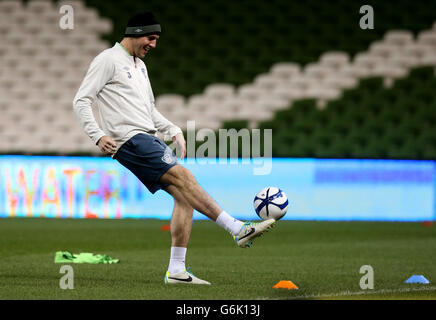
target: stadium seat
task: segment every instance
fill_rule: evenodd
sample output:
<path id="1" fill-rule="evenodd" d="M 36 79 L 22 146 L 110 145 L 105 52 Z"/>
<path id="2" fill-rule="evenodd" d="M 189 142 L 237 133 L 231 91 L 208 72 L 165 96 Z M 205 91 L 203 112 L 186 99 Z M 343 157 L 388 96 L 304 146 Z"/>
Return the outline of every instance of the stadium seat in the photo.
<path id="1" fill-rule="evenodd" d="M 42 0 L 31 0 L 27 2 L 26 7 L 27 11 L 31 14 L 38 14 L 36 15 L 42 14 L 45 12 L 54 10 L 54 7 L 52 1 Z"/>
<path id="2" fill-rule="evenodd" d="M 427 53 L 429 53 L 433 52 L 434 48 L 430 45 L 427 43 L 411 43 L 413 44 L 408 44 L 404 46 L 403 50 L 405 54 L 405 55 L 410 56 L 417 57 L 415 58 L 420 58 L 426 54 Z"/>
<path id="3" fill-rule="evenodd" d="M 371 72 L 371 70 L 365 66 L 353 65 L 341 65 L 338 70 L 339 74 L 343 75 L 344 76 L 354 78 L 365 78 L 370 76 Z"/>
<path id="4" fill-rule="evenodd" d="M 233 114 L 237 113 L 240 108 L 248 108 L 252 105 L 253 101 L 244 97 L 234 97 L 232 98 L 228 98 L 222 101 L 221 102 L 221 106 L 222 108 L 227 110 L 233 112 Z"/>
<path id="5" fill-rule="evenodd" d="M 369 54 L 371 53 L 362 52 L 364 53 L 359 53 L 355 56 L 353 60 L 353 64 L 356 66 L 360 66 L 369 69 L 373 69 L 378 66 L 382 65 L 386 62 L 386 58 L 381 57 L 379 56 Z"/>
<path id="6" fill-rule="evenodd" d="M 323 83 L 329 88 L 338 89 L 342 90 L 343 89 L 349 89 L 355 87 L 358 83 L 358 82 L 357 78 L 344 75 L 339 75 L 341 76 L 334 75 L 336 76 L 328 76 L 323 79 Z"/>
<path id="7" fill-rule="evenodd" d="M 289 88 L 294 88 L 301 89 L 305 90 L 309 88 L 310 86 L 315 85 L 318 83 L 318 79 L 317 79 L 312 76 L 303 75 L 301 76 L 290 79 L 288 83 L 287 84 Z"/>
<path id="8" fill-rule="evenodd" d="M 390 44 L 401 46 L 405 46 L 405 45 L 413 42 L 414 38 L 413 33 L 409 31 L 405 30 L 390 30 L 392 31 L 387 31 L 385 35 L 384 36 L 384 42 Z"/>
<path id="9" fill-rule="evenodd" d="M 350 62 L 350 58 L 349 54 L 345 52 L 335 51 L 330 51 L 332 52 L 327 52 L 321 55 L 320 58 L 320 64 L 326 66 L 331 67 L 337 69 L 341 68 L 349 64 Z"/>
<path id="10" fill-rule="evenodd" d="M 407 70 L 418 66 L 419 62 L 419 58 L 412 56 L 407 56 L 403 52 L 399 53 L 394 53 L 390 58 L 390 64 L 394 66 L 398 66 Z"/>
<path id="11" fill-rule="evenodd" d="M 236 96 L 244 99 L 255 100 L 259 99 L 263 96 L 268 95 L 270 91 L 268 88 L 264 87 L 256 86 L 252 84 L 246 84 L 239 87 L 238 87 L 237 91 Z"/>
<path id="12" fill-rule="evenodd" d="M 389 58 L 401 49 L 401 46 L 394 44 L 390 43 L 386 43 L 382 41 L 376 41 L 371 44 L 369 49 L 369 53 L 375 56 L 379 56 L 383 58 Z"/>
<path id="13" fill-rule="evenodd" d="M 228 97 L 232 97 L 235 93 L 235 86 L 234 86 L 230 84 L 223 84 L 215 83 L 207 86 L 204 91 L 205 95 L 215 99 L 217 100 L 222 99 L 224 99 Z"/>
<path id="14" fill-rule="evenodd" d="M 211 129 L 213 129 L 211 130 L 220 128 L 222 122 L 216 119 L 206 118 L 200 118 L 195 120 L 196 121 L 195 124 L 197 129 L 206 128 Z"/>
<path id="15" fill-rule="evenodd" d="M 426 30 L 418 33 L 417 39 L 417 43 L 427 45 L 434 47 L 436 47 L 436 32 L 435 32 L 432 30 Z"/>
<path id="16" fill-rule="evenodd" d="M 419 61 L 419 65 L 425 66 L 430 65 L 436 66 L 436 53 L 434 52 L 427 52 L 417 61 Z"/>
<path id="17" fill-rule="evenodd" d="M 249 108 L 239 108 L 236 113 L 231 116 L 235 119 L 248 119 L 253 122 L 256 123 L 265 119 L 267 119 L 272 118 L 272 117 L 274 113 L 272 110 L 265 109 Z M 252 109 L 257 109 L 255 110 Z"/>
<path id="18" fill-rule="evenodd" d="M 272 90 L 272 94 L 278 98 L 287 100 L 290 102 L 294 100 L 301 99 L 305 98 L 305 89 L 297 87 L 292 87 L 288 85 L 282 85 L 277 87 Z"/>
<path id="19" fill-rule="evenodd" d="M 258 99 L 253 102 L 253 106 L 256 106 L 256 110 L 270 110 L 274 111 L 284 109 L 288 107 L 291 104 L 288 98 L 284 99 L 279 97 L 260 97 L 262 98 Z"/>
<path id="20" fill-rule="evenodd" d="M 305 93 L 305 97 L 310 99 L 311 98 L 318 99 L 319 103 L 317 104 L 319 108 L 324 108 L 328 100 L 331 100 L 339 98 L 341 94 L 341 91 L 333 88 L 319 87 L 312 86 L 307 89 Z"/>
<path id="21" fill-rule="evenodd" d="M 321 80 L 326 77 L 334 74 L 334 69 L 331 67 L 323 65 L 316 63 L 312 63 L 308 64 L 304 67 L 303 74 L 309 77 L 312 77 L 321 79 Z"/>
<path id="22" fill-rule="evenodd" d="M 397 78 L 403 77 L 407 74 L 408 70 L 396 65 L 383 64 L 376 66 L 372 72 L 372 75 L 378 77 L 383 77 L 385 81 L 384 83 L 389 86 L 392 84 L 394 79 Z"/>
<path id="23" fill-rule="evenodd" d="M 166 95 L 162 95 L 156 98 L 155 104 L 157 109 L 160 110 L 171 111 L 172 109 L 179 108 L 179 109 L 184 107 L 185 105 L 185 99 L 183 96 L 174 94 L 168 94 Z"/>
<path id="24" fill-rule="evenodd" d="M 73 10 L 81 11 L 86 9 L 86 4 L 81 0 L 59 0 L 58 2 L 57 0 L 58 6 L 59 8 L 65 5 L 69 5 L 73 7 L 75 9 Z M 105 2 L 104 0 L 103 2 Z"/>
<path id="25" fill-rule="evenodd" d="M 275 76 L 282 79 L 286 80 L 291 78 L 300 74 L 301 70 L 301 68 L 299 64 L 288 62 L 281 62 L 273 65 L 270 70 L 270 73 Z"/>
<path id="26" fill-rule="evenodd" d="M 4 13 L 6 17 L 7 16 L 12 16 L 12 17 L 22 10 L 23 5 L 21 1 L 11 0 L 2 0 L 4 1 L 0 1 L 0 11 Z"/>
<path id="27" fill-rule="evenodd" d="M 261 74 L 255 77 L 254 81 L 254 85 L 256 88 L 268 90 L 273 90 L 275 87 L 279 86 L 283 83 L 284 83 L 283 79 L 273 74 L 267 73 L 269 74 Z"/>
<path id="28" fill-rule="evenodd" d="M 190 97 L 187 101 L 186 106 L 192 112 L 199 113 L 205 113 L 211 101 L 211 98 L 207 98 L 201 95 L 195 95 Z"/>

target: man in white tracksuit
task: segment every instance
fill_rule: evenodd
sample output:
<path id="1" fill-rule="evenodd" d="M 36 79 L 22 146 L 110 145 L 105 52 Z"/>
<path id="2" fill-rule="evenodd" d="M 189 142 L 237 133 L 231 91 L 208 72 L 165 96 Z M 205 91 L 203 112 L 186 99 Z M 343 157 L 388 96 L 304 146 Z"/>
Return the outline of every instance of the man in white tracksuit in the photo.
<path id="1" fill-rule="evenodd" d="M 179 164 L 172 150 L 160 139 L 154 135 L 158 131 L 171 137 L 183 159 L 186 153 L 186 145 L 182 130 L 159 113 L 155 106 L 153 94 L 146 67 L 142 60 L 151 48 L 155 48 L 161 32 L 161 27 L 151 12 L 141 12 L 130 18 L 122 41 L 103 51 L 93 60 L 85 77 L 74 99 L 73 108 L 86 134 L 96 143 L 103 153 L 110 155 L 137 176 L 152 194 L 161 189 L 169 193 L 174 199 L 174 207 L 170 224 L 172 242 L 169 266 L 164 278 L 165 283 L 211 284 L 196 277 L 185 268 L 185 256 L 191 232 L 193 208 L 207 216 L 234 236 L 235 242 L 241 247 L 249 247 L 254 239 L 273 226 L 275 221 L 271 219 L 260 223 L 242 222 L 234 218 L 220 208 L 216 202 L 207 194 L 197 182 L 191 172 Z M 92 112 L 92 104 L 95 100 L 97 104 L 100 126 L 96 121 Z"/>

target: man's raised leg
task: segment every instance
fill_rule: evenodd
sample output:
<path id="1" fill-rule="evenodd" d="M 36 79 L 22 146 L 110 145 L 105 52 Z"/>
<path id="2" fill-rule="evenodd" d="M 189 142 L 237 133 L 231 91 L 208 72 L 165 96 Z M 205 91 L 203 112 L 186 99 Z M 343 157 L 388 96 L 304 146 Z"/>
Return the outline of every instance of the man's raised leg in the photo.
<path id="1" fill-rule="evenodd" d="M 219 214 L 223 211 L 213 199 L 200 186 L 191 172 L 185 168 L 179 165 L 176 165 L 168 170 L 165 174 L 163 174 L 160 180 L 161 183 L 168 184 L 175 187 L 183 196 L 186 200 L 193 208 L 202 213 L 214 221 L 218 218 Z"/>
<path id="2" fill-rule="evenodd" d="M 273 226 L 275 221 L 272 219 L 256 223 L 242 222 L 234 218 L 220 208 L 217 204 L 204 189 L 200 186 L 191 172 L 180 165 L 176 165 L 170 169 L 161 177 L 160 182 L 175 187 L 183 196 L 186 201 L 195 209 L 208 217 L 229 232 L 235 237 L 235 242 L 241 247 L 247 247 L 251 245 L 252 240 Z"/>

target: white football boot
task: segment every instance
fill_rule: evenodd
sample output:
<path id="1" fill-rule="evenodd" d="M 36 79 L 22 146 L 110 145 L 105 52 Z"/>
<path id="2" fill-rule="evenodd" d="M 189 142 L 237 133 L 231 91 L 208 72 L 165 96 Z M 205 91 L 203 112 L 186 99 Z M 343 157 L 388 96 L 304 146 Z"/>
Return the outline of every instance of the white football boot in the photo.
<path id="1" fill-rule="evenodd" d="M 164 280 L 165 280 L 165 284 L 196 284 L 211 285 L 211 283 L 207 281 L 200 279 L 194 275 L 190 271 L 190 267 L 188 267 L 188 268 L 176 274 L 170 274 L 169 271 L 166 272 Z"/>
<path id="2" fill-rule="evenodd" d="M 234 240 L 239 247 L 245 248 L 251 246 L 254 239 L 260 236 L 265 232 L 269 231 L 274 226 L 276 221 L 273 219 L 269 219 L 261 222 L 245 222 L 242 227 L 238 235 L 234 236 Z"/>

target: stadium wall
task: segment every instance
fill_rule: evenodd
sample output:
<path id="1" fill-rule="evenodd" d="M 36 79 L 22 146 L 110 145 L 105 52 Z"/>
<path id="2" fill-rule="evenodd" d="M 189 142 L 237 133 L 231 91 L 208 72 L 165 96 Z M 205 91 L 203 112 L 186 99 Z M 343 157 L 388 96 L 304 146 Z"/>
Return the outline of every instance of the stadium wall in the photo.
<path id="1" fill-rule="evenodd" d="M 199 182 L 226 211 L 241 219 L 255 219 L 253 199 L 257 192 L 267 186 L 278 186 L 289 196 L 290 206 L 285 218 L 292 220 L 359 220 L 390 221 L 423 221 L 435 219 L 435 161 L 394 160 L 278 159 L 267 160 L 255 159 L 222 159 L 218 160 L 204 159 L 186 159 L 180 163 L 192 171 Z M 117 162 L 109 158 L 83 157 L 0 156 L 0 217 L 104 218 L 149 218 L 170 219 L 174 200 L 163 191 L 158 191 L 154 196 L 139 182 L 137 178 Z M 204 215 L 194 212 L 194 219 L 204 219 Z"/>

